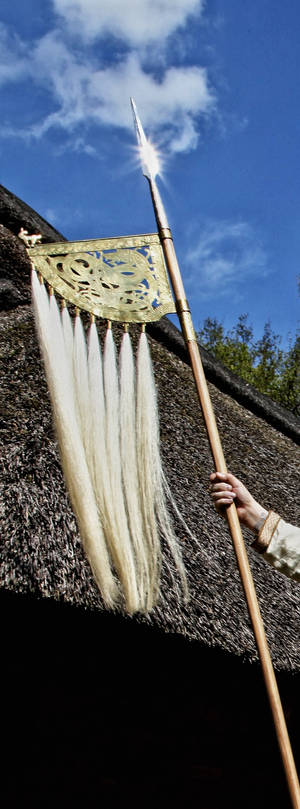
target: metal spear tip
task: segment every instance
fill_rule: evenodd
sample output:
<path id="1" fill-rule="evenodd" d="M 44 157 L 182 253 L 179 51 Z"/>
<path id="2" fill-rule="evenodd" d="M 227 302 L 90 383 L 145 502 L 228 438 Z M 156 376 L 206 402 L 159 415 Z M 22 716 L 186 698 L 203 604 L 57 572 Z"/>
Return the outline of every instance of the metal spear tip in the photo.
<path id="1" fill-rule="evenodd" d="M 154 146 L 147 138 L 143 129 L 143 127 L 139 117 L 134 99 L 130 98 L 134 121 L 137 138 L 139 155 L 142 167 L 142 170 L 145 177 L 150 180 L 155 180 L 156 175 L 160 173 L 160 165 L 157 152 Z"/>

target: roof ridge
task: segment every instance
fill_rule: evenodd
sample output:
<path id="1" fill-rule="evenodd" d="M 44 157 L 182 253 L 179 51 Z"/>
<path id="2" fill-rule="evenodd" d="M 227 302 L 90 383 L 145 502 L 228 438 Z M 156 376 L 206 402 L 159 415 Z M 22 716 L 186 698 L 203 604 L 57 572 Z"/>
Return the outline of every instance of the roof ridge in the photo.
<path id="1" fill-rule="evenodd" d="M 65 241 L 65 237 L 41 215 L 38 213 L 29 205 L 4 186 L 0 184 L 0 221 L 3 214 L 5 218 L 3 225 L 17 236 L 21 225 L 39 227 L 44 228 L 44 235 L 46 239 L 51 237 L 53 241 Z"/>

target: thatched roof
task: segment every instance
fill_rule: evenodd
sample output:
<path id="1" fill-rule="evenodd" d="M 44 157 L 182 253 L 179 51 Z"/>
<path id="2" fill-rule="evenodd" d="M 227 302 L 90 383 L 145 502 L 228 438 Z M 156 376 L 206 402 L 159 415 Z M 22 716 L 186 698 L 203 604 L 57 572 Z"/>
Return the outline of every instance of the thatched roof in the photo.
<path id="1" fill-rule="evenodd" d="M 83 552 L 62 476 L 53 428 L 48 394 L 35 333 L 29 297 L 29 263 L 25 248 L 16 236 L 21 225 L 34 232 L 40 230 L 48 241 L 62 240 L 61 236 L 22 202 L 0 186 L 0 240 L 2 299 L 0 322 L 1 364 L 1 394 L 0 429 L 3 446 L 1 576 L 1 586 L 17 593 L 28 593 L 81 606 L 91 610 L 103 610 L 102 602 Z M 161 603 L 148 618 L 123 619 L 149 623 L 169 633 L 177 633 L 205 645 L 218 647 L 248 660 L 256 659 L 256 650 L 227 526 L 216 514 L 208 495 L 208 478 L 213 465 L 191 373 L 181 336 L 173 325 L 165 320 L 159 325 L 149 327 L 149 337 L 159 394 L 162 450 L 167 475 L 177 502 L 197 542 L 182 534 L 182 527 L 177 524 L 177 532 L 182 542 L 190 589 L 190 602 L 186 606 L 180 601 L 171 581 L 168 566 L 164 566 Z M 252 390 L 203 351 L 203 358 L 228 466 L 239 475 L 266 507 L 273 507 L 291 522 L 299 520 L 299 424 L 293 416 Z M 249 556 L 273 661 L 277 668 L 295 670 L 300 668 L 299 640 L 300 586 L 272 570 L 250 547 Z M 104 324 L 99 323 L 99 332 L 104 335 Z"/>

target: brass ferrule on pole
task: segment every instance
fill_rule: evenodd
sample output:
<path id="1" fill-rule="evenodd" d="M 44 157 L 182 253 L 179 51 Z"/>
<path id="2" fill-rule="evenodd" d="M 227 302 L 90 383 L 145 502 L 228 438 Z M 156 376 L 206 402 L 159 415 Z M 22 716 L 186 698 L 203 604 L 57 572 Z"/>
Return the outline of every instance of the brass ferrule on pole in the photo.
<path id="1" fill-rule="evenodd" d="M 225 510 L 250 617 L 260 659 L 274 724 L 286 777 L 293 809 L 300 809 L 300 787 L 277 684 L 258 603 L 252 576 L 235 504 L 234 503 Z M 175 299 L 176 306 L 188 352 L 210 444 L 216 471 L 227 473 L 226 464 L 206 380 L 190 312 L 168 222 L 155 181 L 148 178 L 159 233 L 166 263 Z"/>
<path id="2" fill-rule="evenodd" d="M 164 240 L 162 239 L 168 238 L 172 239 L 172 234 L 170 228 L 163 227 L 159 229 L 159 235 L 162 242 Z"/>
<path id="3" fill-rule="evenodd" d="M 194 328 L 193 324 L 190 310 L 188 302 L 186 299 L 178 299 L 175 303 L 178 316 L 180 321 L 183 334 L 186 343 L 193 342 L 197 342 L 196 334 Z"/>

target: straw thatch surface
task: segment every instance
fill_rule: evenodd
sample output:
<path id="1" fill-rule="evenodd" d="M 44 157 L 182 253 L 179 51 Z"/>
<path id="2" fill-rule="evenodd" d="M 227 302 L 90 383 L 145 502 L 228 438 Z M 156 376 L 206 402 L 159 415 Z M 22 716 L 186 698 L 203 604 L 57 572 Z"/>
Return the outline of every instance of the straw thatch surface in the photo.
<path id="1" fill-rule="evenodd" d="M 2 441 L 2 543 L 1 586 L 9 590 L 60 600 L 95 610 L 104 609 L 83 553 L 62 477 L 51 417 L 48 395 L 35 334 L 32 314 L 28 299 L 29 265 L 25 249 L 15 236 L 21 225 L 36 232 L 38 226 L 50 241 L 58 239 L 56 231 L 42 229 L 41 220 L 24 204 L 0 188 L 2 224 L 0 231 L 0 250 L 3 282 L 9 282 L 0 318 L 1 380 L 0 428 Z M 160 402 L 162 451 L 169 481 L 178 504 L 197 542 L 184 535 L 179 523 L 178 534 L 182 542 L 192 598 L 187 606 L 181 603 L 170 578 L 166 555 L 161 602 L 150 618 L 135 618 L 130 620 L 150 622 L 168 632 L 175 633 L 253 660 L 256 652 L 227 526 L 216 515 L 208 495 L 208 479 L 212 466 L 208 444 L 189 366 L 184 359 L 180 338 L 172 326 L 161 327 L 150 340 Z M 299 428 L 296 420 L 268 401 L 264 410 L 264 397 L 259 397 L 260 417 L 247 387 L 227 372 L 221 382 L 222 370 L 211 357 L 208 375 L 217 383 L 209 385 L 229 468 L 242 478 L 266 507 L 273 507 L 287 519 L 296 523 L 299 517 Z M 300 668 L 299 642 L 300 586 L 272 570 L 250 549 L 250 559 L 274 664 L 277 668 L 296 670 Z M 281 431 L 271 426 L 280 419 Z M 243 395 L 249 409 L 242 405 Z"/>

